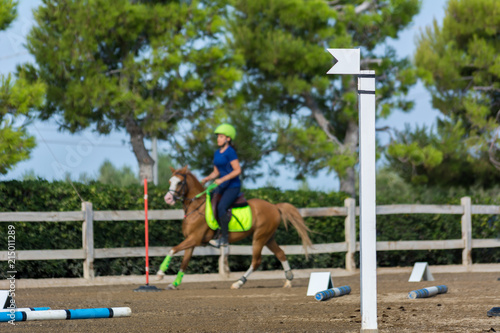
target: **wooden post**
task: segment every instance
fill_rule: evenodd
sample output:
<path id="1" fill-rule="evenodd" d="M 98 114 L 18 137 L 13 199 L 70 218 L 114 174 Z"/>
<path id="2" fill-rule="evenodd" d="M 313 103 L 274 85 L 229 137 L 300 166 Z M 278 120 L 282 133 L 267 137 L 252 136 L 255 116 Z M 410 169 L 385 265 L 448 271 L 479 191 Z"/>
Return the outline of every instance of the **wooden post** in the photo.
<path id="1" fill-rule="evenodd" d="M 461 204 L 463 208 L 463 214 L 461 219 L 462 239 L 464 243 L 464 249 L 462 255 L 462 264 L 465 266 L 471 267 L 472 263 L 472 232 L 471 209 L 471 197 L 462 197 L 461 200 Z"/>
<path id="2" fill-rule="evenodd" d="M 85 258 L 83 264 L 83 268 L 84 278 L 88 280 L 90 279 L 94 279 L 95 274 L 94 273 L 94 244 L 93 221 L 93 212 L 92 203 L 88 202 L 82 202 L 82 209 L 85 213 L 84 216 L 84 220 L 82 226 L 82 243 L 85 254 Z"/>
<path id="3" fill-rule="evenodd" d="M 345 267 L 347 271 L 354 271 L 356 268 L 355 258 L 356 246 L 356 200 L 352 198 L 348 198 L 344 200 L 344 205 L 347 209 L 347 214 L 345 220 L 345 241 L 347 244 L 347 249 L 345 261 Z"/>

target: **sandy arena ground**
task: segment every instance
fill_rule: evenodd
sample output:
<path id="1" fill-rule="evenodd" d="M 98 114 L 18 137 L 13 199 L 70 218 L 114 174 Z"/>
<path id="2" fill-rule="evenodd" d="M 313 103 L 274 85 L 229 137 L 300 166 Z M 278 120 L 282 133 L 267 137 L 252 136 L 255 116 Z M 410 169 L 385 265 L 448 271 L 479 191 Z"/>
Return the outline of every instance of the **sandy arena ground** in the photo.
<path id="1" fill-rule="evenodd" d="M 294 288 L 282 289 L 283 280 L 250 280 L 241 290 L 230 290 L 230 282 L 183 283 L 178 290 L 155 292 L 133 292 L 137 285 L 43 288 L 29 288 L 16 291 L 17 307 L 38 307 L 47 306 L 53 309 L 94 308 L 105 307 L 131 307 L 133 316 L 126 318 L 83 320 L 59 320 L 18 322 L 13 325 L 0 322 L 0 332 L 212 332 L 360 332 L 361 324 L 359 279 L 359 274 L 333 278 L 335 286 L 349 285 L 352 289 L 351 294 L 321 302 L 316 301 L 313 296 L 306 296 L 308 279 L 294 279 Z M 384 274 L 378 276 L 378 327 L 380 332 L 500 332 L 500 317 L 487 317 L 487 311 L 494 307 L 500 307 L 500 273 L 447 273 L 433 274 L 436 281 L 409 283 L 409 274 Z M 441 284 L 448 285 L 449 292 L 425 299 L 407 299 L 408 291 Z M 150 281 L 152 285 L 165 289 L 166 285 Z"/>

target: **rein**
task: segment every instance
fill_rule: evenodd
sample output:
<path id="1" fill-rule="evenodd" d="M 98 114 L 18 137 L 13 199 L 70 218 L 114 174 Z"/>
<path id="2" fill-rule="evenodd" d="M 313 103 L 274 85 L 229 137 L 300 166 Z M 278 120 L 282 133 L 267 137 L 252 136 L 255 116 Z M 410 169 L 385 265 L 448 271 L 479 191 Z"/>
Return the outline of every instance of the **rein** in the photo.
<path id="1" fill-rule="evenodd" d="M 197 210 L 203 205 L 203 201 L 194 209 L 188 213 L 188 210 L 192 203 L 198 199 L 204 194 L 213 189 L 218 185 L 212 184 L 204 191 L 198 194 L 192 198 L 186 198 L 187 186 L 186 188 L 187 182 L 187 174 L 179 174 L 185 178 L 181 182 L 181 188 L 177 191 L 171 191 L 174 198 L 174 200 L 182 200 L 183 205 L 183 209 L 185 213 L 184 218 L 185 218 L 195 212 L 198 212 L 201 216 L 205 216 Z M 187 204 L 184 202 L 189 201 Z"/>
<path id="2" fill-rule="evenodd" d="M 190 203 L 187 205 L 186 206 L 183 201 L 183 204 L 185 212 L 184 218 L 185 218 L 195 212 L 196 212 L 202 216 L 206 216 L 197 210 L 202 206 L 204 202 L 201 202 L 201 204 L 193 210 L 191 212 L 187 213 L 187 210 L 191 204 L 192 203 L 197 199 L 196 197 L 191 199 L 187 199 L 185 200 L 190 200 Z"/>

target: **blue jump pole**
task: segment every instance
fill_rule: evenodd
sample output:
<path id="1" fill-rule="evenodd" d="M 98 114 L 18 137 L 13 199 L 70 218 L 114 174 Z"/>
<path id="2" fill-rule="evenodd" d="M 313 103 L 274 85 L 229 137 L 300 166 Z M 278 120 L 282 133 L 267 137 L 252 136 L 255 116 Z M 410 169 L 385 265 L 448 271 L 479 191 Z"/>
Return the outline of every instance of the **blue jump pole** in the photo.
<path id="1" fill-rule="evenodd" d="M 12 320 L 17 321 L 46 320 L 62 320 L 85 319 L 108 318 L 123 317 L 127 317 L 131 316 L 131 309 L 128 307 L 117 307 L 113 308 L 100 308 L 80 309 L 58 310 L 32 311 L 18 311 L 13 314 L 9 313 L 0 313 L 0 322 L 7 322 Z"/>
<path id="2" fill-rule="evenodd" d="M 341 286 L 343 287 L 332 288 L 322 291 L 319 292 L 315 294 L 315 299 L 318 301 L 324 301 L 332 298 L 337 297 L 348 294 L 352 291 L 351 290 L 350 286 Z"/>
<path id="3" fill-rule="evenodd" d="M 419 298 L 425 298 L 433 296 L 437 294 L 447 293 L 448 289 L 446 285 L 437 285 L 439 286 L 434 286 L 416 290 L 410 291 L 408 295 L 408 298 L 412 299 Z"/>

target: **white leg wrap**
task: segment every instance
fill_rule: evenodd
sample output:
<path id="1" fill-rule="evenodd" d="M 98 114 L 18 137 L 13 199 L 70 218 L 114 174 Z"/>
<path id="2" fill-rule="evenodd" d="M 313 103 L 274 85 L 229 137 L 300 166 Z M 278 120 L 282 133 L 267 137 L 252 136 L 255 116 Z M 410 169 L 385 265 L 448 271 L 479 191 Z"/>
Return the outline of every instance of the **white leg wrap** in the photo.
<path id="1" fill-rule="evenodd" d="M 243 276 L 246 278 L 248 278 L 253 272 L 253 268 L 251 265 L 250 267 Z"/>
<path id="2" fill-rule="evenodd" d="M 169 256 L 173 257 L 175 253 L 174 252 L 173 250 L 170 250 L 168 254 Z"/>
<path id="3" fill-rule="evenodd" d="M 282 263 L 281 261 L 285 274 L 285 278 L 286 276 L 287 281 L 289 281 L 293 280 L 293 274 L 292 272 L 289 264 L 288 261 L 283 261 Z"/>
<path id="4" fill-rule="evenodd" d="M 283 266 L 284 271 L 287 271 L 291 270 L 290 266 L 287 260 L 282 262 L 281 262 L 282 264 L 282 268 Z"/>

